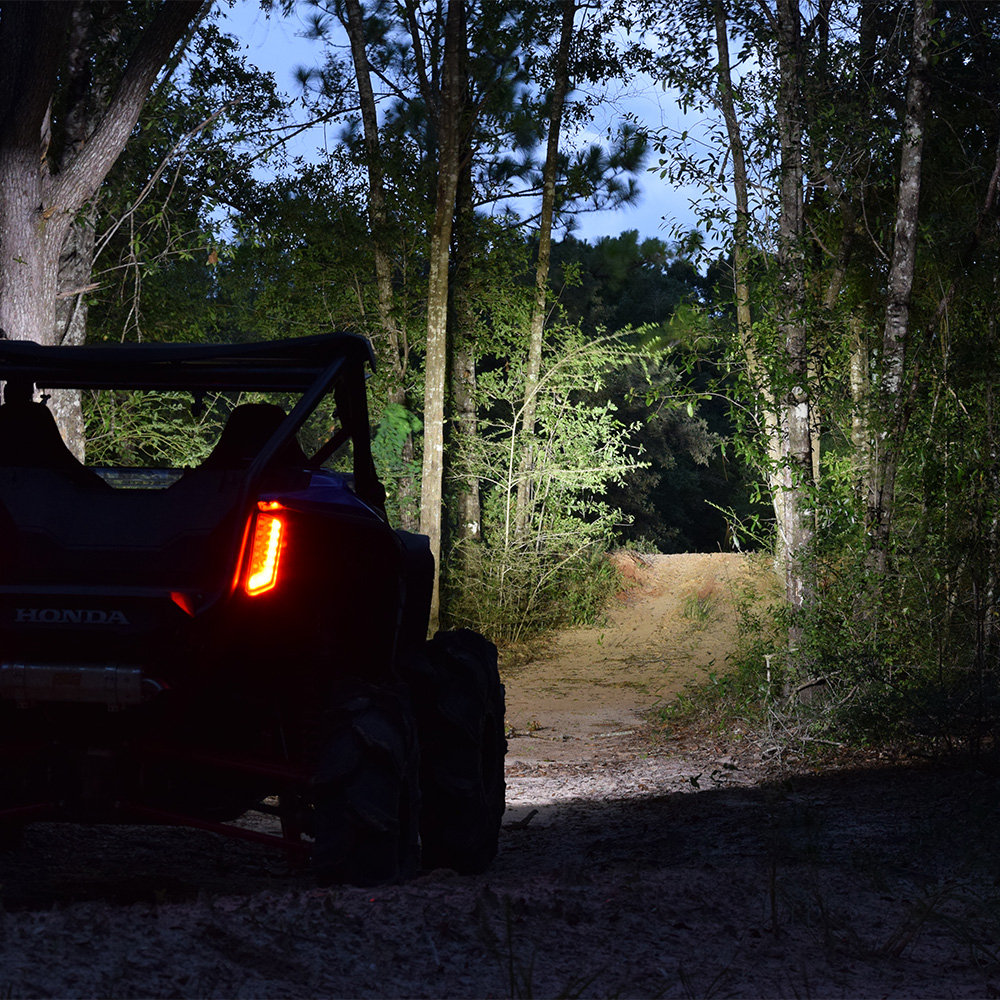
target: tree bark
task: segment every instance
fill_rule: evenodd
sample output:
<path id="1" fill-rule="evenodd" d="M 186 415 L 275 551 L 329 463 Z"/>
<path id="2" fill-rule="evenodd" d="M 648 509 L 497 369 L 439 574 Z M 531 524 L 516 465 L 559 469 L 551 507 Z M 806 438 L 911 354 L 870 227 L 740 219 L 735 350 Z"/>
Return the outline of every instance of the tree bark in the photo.
<path id="1" fill-rule="evenodd" d="M 63 77 L 73 77 L 73 65 L 63 65 L 67 59 L 84 60 L 88 54 L 70 50 L 73 43 L 87 38 L 84 4 L 39 0 L 32 3 L 4 3 L 0 20 L 0 327 L 8 338 L 53 344 L 66 334 L 79 339 L 83 316 L 78 310 L 68 324 L 56 321 L 61 262 L 69 235 L 125 145 L 159 71 L 190 24 L 207 8 L 201 0 L 174 0 L 160 4 L 101 111 L 68 122 L 79 131 L 60 144 L 61 153 L 50 151 L 53 101 Z M 83 453 L 78 408 L 71 404 L 55 410 L 64 434 L 76 451 Z M 87 273 L 88 240 L 78 233 L 77 245 L 68 251 L 66 261 L 76 257 L 69 283 L 74 284 Z"/>
<path id="2" fill-rule="evenodd" d="M 870 428 L 868 413 L 870 383 L 868 342 L 862 319 L 853 315 L 849 321 L 851 344 L 849 363 L 849 382 L 852 402 L 851 421 L 851 439 L 854 458 L 854 490 L 859 512 L 863 509 L 870 470 Z"/>
<path id="3" fill-rule="evenodd" d="M 539 228 L 539 245 L 535 276 L 535 296 L 532 310 L 525 378 L 525 393 L 521 419 L 522 449 L 517 487 L 515 537 L 522 542 L 529 532 L 532 488 L 532 444 L 537 412 L 537 394 L 541 368 L 544 326 L 547 309 L 547 294 L 551 255 L 551 237 L 554 212 L 560 135 L 565 99 L 570 90 L 569 71 L 569 56 L 573 35 L 576 6 L 575 0 L 562 0 L 562 13 L 559 42 L 555 62 L 552 100 L 550 108 L 546 154 L 542 180 L 542 199 Z"/>
<path id="4" fill-rule="evenodd" d="M 471 300 L 472 263 L 470 253 L 475 237 L 471 151 L 467 147 L 463 152 L 458 189 L 454 247 L 456 258 L 452 297 L 453 353 L 451 369 L 451 390 L 455 411 L 452 440 L 458 465 L 456 499 L 456 539 L 463 552 L 461 573 L 463 586 L 475 586 L 477 581 L 468 577 L 478 566 L 470 551 L 481 539 L 480 485 L 475 466 L 478 420 L 476 389 L 475 317 Z"/>
<path id="5" fill-rule="evenodd" d="M 751 247 L 749 197 L 749 184 L 743 139 L 735 104 L 729 51 L 728 22 L 723 0 L 713 0 L 717 52 L 718 98 L 726 127 L 731 160 L 736 214 L 733 241 L 733 276 L 738 340 L 752 391 L 759 402 L 758 415 L 766 443 L 768 484 L 774 501 L 776 515 L 780 514 L 781 495 L 778 471 L 781 460 L 779 427 L 773 389 L 769 374 L 760 357 L 753 329 L 748 276 Z"/>
<path id="6" fill-rule="evenodd" d="M 461 72 L 461 53 L 465 39 L 465 19 L 464 0 L 449 0 L 446 25 L 439 130 L 439 160 L 435 217 L 431 237 L 428 287 L 424 414 L 424 449 L 422 469 L 420 531 L 429 537 L 435 568 L 430 627 L 434 631 L 440 615 L 440 565 L 442 536 L 445 396 L 448 361 L 447 336 L 450 247 L 454 219 L 459 170 L 462 96 L 464 84 Z"/>
<path id="7" fill-rule="evenodd" d="M 931 43 L 931 25 L 934 14 L 933 0 L 915 0 L 911 57 L 907 77 L 906 109 L 902 126 L 902 148 L 892 257 L 887 282 L 888 294 L 881 349 L 879 394 L 883 418 L 875 441 L 868 493 L 867 527 L 871 548 L 870 566 L 879 575 L 888 570 L 896 476 L 907 416 L 904 382 L 906 350 L 910 329 L 910 304 L 915 268 L 925 120 L 929 93 L 928 72 Z"/>
<path id="8" fill-rule="evenodd" d="M 713 0 L 713 10 L 717 51 L 718 97 L 727 131 L 727 135 L 733 166 L 733 178 L 736 213 L 734 227 L 734 286 L 738 337 L 755 387 L 763 389 L 766 381 L 753 339 L 748 277 L 749 243 L 749 188 L 744 145 L 734 100 L 728 34 L 728 23 L 723 0 Z"/>
<path id="9" fill-rule="evenodd" d="M 94 24 L 94 5 L 78 3 L 71 5 L 63 99 L 63 126 L 58 151 L 49 148 L 49 159 L 59 172 L 67 168 L 85 146 L 95 130 L 110 96 L 106 79 L 121 72 L 122 65 L 112 66 L 101 81 L 95 76 L 92 55 L 95 42 L 106 32 L 116 41 L 118 33 L 107 17 Z M 83 345 L 86 338 L 88 308 L 87 289 L 91 283 L 95 255 L 97 210 L 94 201 L 87 204 L 70 226 L 59 257 L 53 343 L 71 346 Z M 79 389 L 52 390 L 49 404 L 69 448 L 82 461 L 85 455 L 85 431 Z"/>
<path id="10" fill-rule="evenodd" d="M 388 392 L 388 402 L 406 406 L 406 380 L 409 358 L 409 346 L 405 331 L 396 320 L 391 255 L 388 249 L 388 215 L 375 99 L 371 81 L 371 70 L 365 43 L 363 14 L 359 0 L 345 0 L 346 26 L 357 83 L 364 138 L 366 165 L 368 177 L 368 212 L 374 259 L 379 323 L 389 343 L 390 362 L 394 376 L 394 383 Z M 418 526 L 408 513 L 411 505 L 407 502 L 414 487 L 411 477 L 404 477 L 398 484 L 402 528 L 412 531 Z M 412 456 L 412 437 L 408 437 L 404 450 L 404 462 Z"/>
<path id="11" fill-rule="evenodd" d="M 778 31 L 779 88 L 777 114 L 781 154 L 781 213 L 779 223 L 779 265 L 780 277 L 778 327 L 784 356 L 778 381 L 759 355 L 752 325 L 748 274 L 751 243 L 748 176 L 740 125 L 735 105 L 729 53 L 728 24 L 723 0 L 712 0 L 717 53 L 718 99 L 726 126 L 733 177 L 736 212 L 734 231 L 734 283 L 738 335 L 750 385 L 758 400 L 758 411 L 765 442 L 767 473 L 777 524 L 776 562 L 785 580 L 786 597 L 793 610 L 801 607 L 806 595 L 800 555 L 810 536 L 810 525 L 803 508 L 803 488 L 812 481 L 814 471 L 812 445 L 815 431 L 809 399 L 809 361 L 804 320 L 805 290 L 802 137 L 800 90 L 802 66 L 798 0 L 778 0 Z"/>
<path id="12" fill-rule="evenodd" d="M 805 238 L 803 197 L 802 118 L 801 84 L 803 69 L 800 13 L 798 0 L 777 0 L 779 89 L 776 110 L 780 144 L 781 204 L 778 240 L 779 298 L 778 329 L 784 352 L 784 367 L 779 419 L 781 426 L 781 516 L 778 523 L 780 552 L 788 603 L 794 611 L 802 607 L 807 597 L 802 554 L 812 535 L 807 499 L 813 473 L 809 362 L 805 313 Z"/>

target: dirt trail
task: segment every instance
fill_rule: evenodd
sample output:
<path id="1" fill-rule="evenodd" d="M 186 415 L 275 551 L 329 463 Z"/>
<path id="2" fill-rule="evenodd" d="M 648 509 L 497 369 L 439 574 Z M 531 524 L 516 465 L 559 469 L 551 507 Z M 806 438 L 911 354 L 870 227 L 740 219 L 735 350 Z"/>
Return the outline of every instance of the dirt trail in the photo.
<path id="1" fill-rule="evenodd" d="M 645 712 L 657 703 L 670 701 L 688 685 L 705 681 L 711 672 L 722 672 L 735 648 L 737 632 L 736 596 L 749 587 L 761 593 L 774 585 L 768 564 L 733 553 L 621 556 L 617 560 L 628 583 L 600 625 L 561 632 L 551 639 L 540 656 L 504 674 L 507 694 L 507 724 L 512 731 L 508 761 L 585 760 L 602 755 L 610 740 L 633 733 Z"/>
<path id="2" fill-rule="evenodd" d="M 28 829 L 24 848 L 0 852 L 0 997 L 164 996 L 189 997 L 718 997 L 1000 997 L 1000 782 L 994 776 L 880 761 L 873 753 L 819 770 L 776 753 L 761 740 L 694 731 L 672 741 L 652 739 L 642 712 L 725 663 L 735 640 L 734 594 L 750 579 L 759 590 L 768 586 L 769 569 L 728 554 L 622 559 L 635 584 L 617 599 L 602 626 L 562 633 L 531 663 L 505 670 L 512 739 L 507 764 L 508 804 L 496 860 L 485 874 L 467 878 L 441 868 L 400 886 L 316 889 L 308 872 L 289 868 L 275 851 L 196 830 L 40 825 Z"/>

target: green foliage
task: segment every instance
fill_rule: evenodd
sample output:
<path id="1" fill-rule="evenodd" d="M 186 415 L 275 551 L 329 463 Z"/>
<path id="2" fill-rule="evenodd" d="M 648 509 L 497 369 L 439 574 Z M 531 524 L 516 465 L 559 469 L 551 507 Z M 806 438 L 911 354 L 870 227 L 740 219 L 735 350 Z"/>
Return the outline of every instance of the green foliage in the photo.
<path id="1" fill-rule="evenodd" d="M 448 618 L 451 625 L 473 627 L 501 643 L 511 643 L 561 627 L 596 623 L 609 598 L 620 588 L 621 580 L 602 546 L 596 544 L 563 554 L 552 551 L 521 550 L 517 555 L 495 551 L 483 544 L 473 556 L 482 560 L 477 566 L 477 586 L 464 588 L 449 601 Z M 457 562 L 464 555 L 459 547 L 451 557 Z M 455 587 L 454 576 L 448 580 Z M 468 560 L 463 568 L 468 572 Z"/>
<path id="2" fill-rule="evenodd" d="M 83 395 L 83 407 L 88 447 L 88 462 L 93 465 L 180 468 L 196 465 L 207 456 L 223 425 L 225 410 L 220 411 L 217 398 L 195 415 L 190 394 L 181 392 L 133 393 L 100 389 Z"/>
<path id="3" fill-rule="evenodd" d="M 621 420 L 632 428 L 629 442 L 644 453 L 648 466 L 631 472 L 623 484 L 609 484 L 607 499 L 626 516 L 617 538 L 631 545 L 641 539 L 660 552 L 707 551 L 730 547 L 731 534 L 720 508 L 731 509 L 739 519 L 749 519 L 756 513 L 749 476 L 741 457 L 724 448 L 736 429 L 729 407 L 736 380 L 724 368 L 729 327 L 720 298 L 718 271 L 699 274 L 690 259 L 698 244 L 697 233 L 671 245 L 656 239 L 640 240 L 636 230 L 590 244 L 569 238 L 553 247 L 563 285 L 558 298 L 568 317 L 593 337 L 602 325 L 642 347 L 643 362 L 626 364 L 608 375 L 602 397 L 615 402 Z"/>
<path id="4" fill-rule="evenodd" d="M 423 427 L 422 421 L 399 403 L 390 403 L 384 408 L 378 421 L 372 443 L 372 452 L 378 474 L 387 489 L 387 511 L 393 524 L 400 524 L 406 511 L 400 511 L 400 506 L 408 501 L 412 508 L 409 512 L 412 517 L 419 517 L 419 493 L 415 490 L 400 489 L 401 484 L 414 482 L 419 479 L 421 467 L 421 455 L 413 449 L 413 441 Z"/>
<path id="5" fill-rule="evenodd" d="M 400 404 L 390 403 L 383 410 L 372 443 L 372 452 L 382 478 L 401 475 L 412 475 L 415 470 L 414 463 L 404 461 L 404 449 L 410 435 L 422 430 L 422 421 Z"/>
<path id="6" fill-rule="evenodd" d="M 88 463 L 100 466 L 171 468 L 189 468 L 197 466 L 209 455 L 234 408 L 243 403 L 270 402 L 289 412 L 295 400 L 287 394 L 251 392 L 210 393 L 196 398 L 190 392 L 162 391 L 95 390 L 83 394 L 82 405 L 88 443 Z M 310 417 L 298 433 L 298 439 L 306 451 L 316 451 L 328 438 L 337 418 L 329 397 Z M 332 461 L 343 461 L 343 454 L 339 453 Z"/>
<path id="7" fill-rule="evenodd" d="M 926 389 L 927 397 L 914 410 L 910 444 L 899 472 L 895 535 L 889 574 L 873 573 L 855 509 L 848 503 L 823 505 L 831 512 L 815 545 L 816 600 L 804 618 L 805 659 L 827 678 L 837 707 L 836 724 L 871 738 L 900 738 L 941 746 L 963 746 L 971 752 L 995 754 L 1000 728 L 1000 635 L 997 628 L 997 566 L 1000 501 L 995 460 L 995 404 L 991 386 L 996 370 L 996 342 L 974 326 L 964 331 L 959 321 Z"/>
<path id="8" fill-rule="evenodd" d="M 253 172 L 254 165 L 281 160 L 280 144 L 274 144 L 274 135 L 284 127 L 288 107 L 272 76 L 247 65 L 238 38 L 225 34 L 211 17 L 199 25 L 178 66 L 161 82 L 144 107 L 137 129 L 102 187 L 98 207 L 95 282 L 101 286 L 89 297 L 88 337 L 92 340 L 224 340 L 233 338 L 233 303 L 219 293 L 216 266 L 229 255 L 226 228 L 236 205 L 250 211 L 258 185 Z M 146 5 L 115 5 L 134 20 Z"/>
<path id="9" fill-rule="evenodd" d="M 929 109 L 922 149 L 920 217 L 902 372 L 896 372 L 893 344 L 883 333 L 894 306 L 886 296 L 896 228 L 913 7 L 905 4 L 796 6 L 801 16 L 802 78 L 791 108 L 779 108 L 779 25 L 763 8 L 727 2 L 715 5 L 639 5 L 638 15 L 662 43 L 634 56 L 644 68 L 680 89 L 683 106 L 709 113 L 717 101 L 719 65 L 713 13 L 727 18 L 740 144 L 748 159 L 749 213 L 746 252 L 752 328 L 730 338 L 736 453 L 770 482 L 780 516 L 785 490 L 808 516 L 807 532 L 791 522 L 782 538 L 796 546 L 788 561 L 807 595 L 784 644 L 766 654 L 785 674 L 771 715 L 795 731 L 959 746 L 981 753 L 996 742 L 1000 669 L 1000 589 L 997 578 L 1000 477 L 996 473 L 997 261 L 995 177 L 998 134 L 996 60 L 1000 45 L 1000 15 L 991 5 L 939 4 L 927 77 Z M 656 139 L 661 176 L 678 184 L 697 184 L 701 192 L 696 208 L 708 252 L 718 251 L 723 279 L 736 228 L 731 186 L 736 153 L 731 132 L 717 113 L 706 127 L 678 134 L 666 128 Z M 800 203 L 806 215 L 802 245 L 782 247 L 783 217 L 782 164 L 796 159 L 777 147 L 776 115 L 783 110 L 802 128 L 799 150 L 807 179 Z M 805 356 L 791 357 L 781 329 L 789 325 L 782 284 L 794 278 L 805 288 L 801 319 Z M 792 403 L 809 407 L 812 455 L 789 462 L 785 420 Z M 693 340 L 699 333 L 685 302 L 673 318 Z M 720 330 L 731 324 L 731 306 L 705 311 Z M 777 268 L 779 257 L 798 261 L 788 274 Z"/>
<path id="10" fill-rule="evenodd" d="M 619 421 L 614 403 L 594 397 L 611 371 L 629 361 L 634 354 L 615 337 L 589 343 L 572 327 L 554 331 L 544 357 L 537 398 L 537 426 L 534 434 L 524 435 L 520 428 L 524 376 L 514 363 L 480 373 L 479 384 L 485 418 L 474 450 L 456 457 L 463 474 L 475 476 L 482 485 L 482 537 L 474 556 L 480 584 L 465 588 L 460 580 L 451 579 L 453 598 L 448 612 L 457 623 L 473 623 L 506 642 L 591 613 L 608 590 L 608 572 L 594 573 L 594 556 L 611 543 L 622 514 L 603 498 L 608 483 L 620 481 L 644 464 L 628 443 L 628 428 Z M 529 509 L 517 514 L 518 483 L 523 475 L 530 475 Z"/>
<path id="11" fill-rule="evenodd" d="M 271 126 L 283 124 L 285 103 L 270 79 L 243 65 L 236 42 L 209 25 L 197 35 L 191 54 L 154 98 L 102 201 L 106 271 L 92 305 L 91 335 L 98 339 L 241 340 L 349 329 L 371 337 L 380 365 L 370 384 L 375 460 L 387 486 L 394 521 L 412 519 L 418 494 L 428 242 L 437 156 L 433 98 L 416 86 L 418 53 L 399 9 L 381 3 L 365 6 L 370 60 L 381 79 L 398 83 L 380 114 L 380 169 L 385 180 L 385 231 L 381 233 L 392 276 L 392 334 L 384 327 L 376 290 L 364 144 L 354 112 L 352 69 L 336 47 L 325 47 L 321 68 L 302 74 L 305 102 L 342 130 L 325 156 L 265 183 L 251 168 L 255 157 L 273 155 Z M 474 343 L 479 377 L 479 437 L 451 446 L 455 480 L 476 481 L 482 492 L 482 541 L 474 555 L 450 553 L 456 619 L 483 622 L 493 615 L 498 637 L 593 615 L 614 581 L 599 552 L 618 541 L 629 520 L 664 547 L 699 547 L 698 524 L 705 512 L 701 475 L 710 468 L 721 429 L 705 424 L 693 408 L 700 395 L 676 401 L 679 376 L 666 352 L 655 362 L 632 340 L 605 340 L 601 330 L 645 326 L 647 339 L 670 335 L 658 348 L 673 352 L 681 325 L 669 319 L 680 304 L 690 327 L 709 287 L 691 262 L 691 245 L 640 239 L 635 231 L 591 246 L 569 238 L 556 252 L 570 324 L 550 329 L 535 432 L 522 436 L 518 420 L 524 400 L 523 339 L 531 310 L 532 229 L 509 212 L 478 213 L 457 254 L 452 292 L 468 302 L 468 327 L 454 333 Z M 469 138 L 474 206 L 503 204 L 516 189 L 526 199 L 537 193 L 550 63 L 559 10 L 544 3 L 517 10 L 497 4 L 470 10 L 469 100 L 478 116 Z M 92 459 L 143 464 L 192 464 L 207 452 L 200 422 L 222 420 L 222 411 L 193 419 L 180 398 L 92 399 L 87 404 Z M 556 209 L 564 224 L 580 209 L 628 202 L 645 155 L 645 138 L 626 127 L 604 145 L 567 149 L 560 163 Z M 585 35 L 577 51 L 582 73 L 603 73 L 600 36 Z M 433 17 L 420 24 L 428 59 L 439 53 L 441 23 Z M 342 13 L 336 5 L 317 4 L 315 36 L 323 39 L 328 22 Z M 568 114 L 576 126 L 586 126 L 590 98 L 581 90 Z M 527 476 L 533 482 L 528 511 L 516 511 L 517 484 Z M 150 178 L 138 198 L 131 182 L 135 177 Z M 229 88 L 254 96 L 234 102 Z M 658 467 L 637 458 L 645 450 Z"/>
<path id="12" fill-rule="evenodd" d="M 629 230 L 616 237 L 601 237 L 592 244 L 570 236 L 553 246 L 554 279 L 561 289 L 559 299 L 568 319 L 579 324 L 585 333 L 596 337 L 602 329 L 614 334 L 626 328 L 643 329 L 645 339 L 650 340 L 667 331 L 671 318 L 680 306 L 697 304 L 709 292 L 710 284 L 696 269 L 684 243 L 669 244 L 657 239 L 640 240 L 637 230 Z"/>
<path id="13" fill-rule="evenodd" d="M 717 612 L 716 603 L 710 595 L 704 597 L 697 594 L 690 594 L 685 597 L 681 614 L 697 628 L 702 628 L 714 618 Z"/>
<path id="14" fill-rule="evenodd" d="M 1000 494 L 996 278 L 1000 251 L 990 191 L 996 162 L 1000 10 L 985 4 L 939 4 L 926 137 L 917 261 L 903 392 L 886 397 L 881 375 L 886 276 L 891 257 L 908 44 L 907 5 L 835 3 L 803 9 L 806 68 L 801 96 L 807 245 L 803 247 L 809 362 L 804 385 L 815 414 L 818 483 L 794 483 L 815 528 L 809 552 L 799 553 L 810 599 L 796 621 L 746 602 L 736 669 L 713 678 L 710 698 L 733 714 L 831 738 L 912 739 L 992 753 L 1000 717 Z M 766 479 L 785 469 L 767 419 L 796 386 L 782 343 L 776 221 L 780 215 L 775 27 L 763 6 L 725 1 L 737 78 L 734 96 L 750 171 L 750 336 L 741 343 L 733 317 L 731 139 L 718 115 L 700 132 L 654 134 L 662 180 L 699 187 L 699 233 L 643 241 L 635 230 L 591 244 L 569 237 L 553 248 L 554 322 L 548 331 L 536 429 L 522 435 L 525 337 L 531 303 L 532 222 L 495 210 L 513 195 L 536 196 L 558 8 L 552 4 L 482 5 L 469 9 L 470 202 L 480 209 L 457 251 L 454 291 L 469 305 L 456 336 L 476 347 L 479 435 L 451 443 L 452 481 L 480 485 L 483 537 L 446 557 L 452 616 L 501 638 L 592 616 L 615 579 L 600 553 L 609 544 L 641 538 L 664 550 L 771 543 Z M 324 48 L 320 69 L 302 75 L 311 111 L 339 124 L 339 140 L 323 158 L 263 183 L 252 164 L 273 160 L 289 104 L 269 77 L 244 64 L 238 43 L 209 20 L 147 105 L 135 134 L 96 202 L 100 287 L 89 297 L 92 339 L 255 339 L 347 328 L 371 336 L 381 368 L 370 384 L 376 462 L 387 483 L 393 516 L 412 516 L 419 464 L 428 237 L 436 175 L 435 93 L 419 92 L 417 59 L 440 54 L 442 19 L 423 18 L 419 50 L 402 8 L 380 1 L 365 5 L 370 60 L 389 90 L 379 121 L 386 227 L 397 343 L 381 325 L 367 197 L 368 180 L 350 67 L 335 45 Z M 719 92 L 711 6 L 612 2 L 590 17 L 577 38 L 573 79 L 593 82 L 642 70 L 678 89 L 683 107 L 711 113 Z M 227 409 L 217 400 L 195 416 L 180 393 L 131 397 L 96 392 L 85 401 L 90 458 L 97 463 L 184 465 L 200 462 Z M 557 214 L 564 225 L 586 206 L 627 202 L 645 154 L 644 137 L 624 128 L 603 147 L 564 149 L 557 185 Z M 871 463 L 891 445 L 899 451 L 889 570 L 876 576 L 865 531 Z M 134 4 L 94 7 L 109 26 L 94 71 L 98 91 L 153 8 Z M 566 123 L 586 135 L 592 91 L 579 89 Z M 316 38 L 341 13 L 337 4 L 314 4 Z M 820 680 L 823 698 L 803 706 L 797 690 Z M 532 482 L 527 510 L 517 511 L 518 484 Z M 303 434 L 315 438 L 334 418 L 325 412 Z M 625 48 L 614 43 L 611 26 L 634 32 Z"/>

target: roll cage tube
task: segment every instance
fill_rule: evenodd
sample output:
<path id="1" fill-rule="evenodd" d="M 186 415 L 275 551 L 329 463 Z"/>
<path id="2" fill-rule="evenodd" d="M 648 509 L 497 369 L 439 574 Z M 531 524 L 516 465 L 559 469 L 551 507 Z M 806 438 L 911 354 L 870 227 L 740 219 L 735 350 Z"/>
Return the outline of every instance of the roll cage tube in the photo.
<path id="1" fill-rule="evenodd" d="M 153 344 L 88 347 L 43 346 L 32 342 L 0 340 L 0 379 L 31 383 L 41 388 L 180 390 L 196 392 L 235 390 L 306 392 L 337 356 L 374 370 L 375 360 L 368 341 L 356 334 L 334 333 L 287 340 L 241 344 Z"/>
<path id="2" fill-rule="evenodd" d="M 353 466 L 356 493 L 363 501 L 376 510 L 385 518 L 385 490 L 376 473 L 372 452 L 365 380 L 359 378 L 343 380 L 335 389 L 335 401 L 344 429 L 350 429 L 353 446 Z"/>

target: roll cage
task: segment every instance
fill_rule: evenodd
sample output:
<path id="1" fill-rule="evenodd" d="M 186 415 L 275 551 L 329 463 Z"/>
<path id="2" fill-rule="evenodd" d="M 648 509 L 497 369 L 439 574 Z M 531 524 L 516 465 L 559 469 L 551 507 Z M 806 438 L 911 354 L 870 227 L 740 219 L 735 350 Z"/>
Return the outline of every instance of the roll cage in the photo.
<path id="1" fill-rule="evenodd" d="M 189 391 L 197 398 L 207 392 L 238 391 L 301 393 L 297 402 L 251 462 L 244 479 L 244 496 L 254 493 L 268 467 L 291 441 L 325 396 L 333 390 L 340 428 L 307 459 L 309 467 L 317 468 L 348 440 L 352 442 L 354 487 L 359 498 L 380 513 L 384 511 L 384 492 L 376 476 L 371 453 L 365 382 L 365 366 L 374 370 L 375 360 L 369 343 L 361 336 L 345 333 L 331 333 L 302 338 L 240 344 L 152 344 L 81 347 L 45 346 L 23 341 L 0 341 L 0 380 L 5 381 L 4 402 L 29 398 L 34 389 L 124 389 L 150 391 Z"/>

